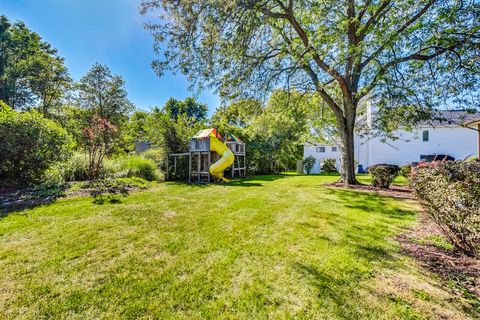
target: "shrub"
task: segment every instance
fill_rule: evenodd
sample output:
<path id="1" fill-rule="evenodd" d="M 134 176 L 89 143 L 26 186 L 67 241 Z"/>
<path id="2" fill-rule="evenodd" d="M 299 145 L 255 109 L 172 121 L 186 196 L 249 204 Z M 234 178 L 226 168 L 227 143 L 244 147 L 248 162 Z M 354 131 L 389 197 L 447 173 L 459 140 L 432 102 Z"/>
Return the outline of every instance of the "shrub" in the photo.
<path id="1" fill-rule="evenodd" d="M 417 197 L 428 213 L 433 219 L 456 248 L 470 255 L 479 255 L 480 239 L 480 163 L 468 161 L 449 161 L 423 164 L 415 168 L 412 173 L 412 186 Z"/>
<path id="2" fill-rule="evenodd" d="M 397 176 L 399 172 L 400 168 L 395 165 L 381 164 L 377 164 L 368 168 L 368 172 L 372 175 L 373 179 L 372 184 L 375 187 L 384 188 L 388 188 L 392 182 Z"/>
<path id="3" fill-rule="evenodd" d="M 42 115 L 35 111 L 27 112 L 17 112 L 2 103 L 0 107 L 0 179 L 4 184 L 15 185 L 31 185 L 41 182 L 46 170 L 51 167 L 54 163 L 65 160 L 70 155 L 71 149 L 71 141 L 70 137 L 65 130 L 52 120 L 45 119 Z"/>
<path id="4" fill-rule="evenodd" d="M 144 179 L 148 181 L 153 181 L 159 179 L 159 174 L 156 163 L 150 159 L 145 159 L 139 156 L 129 156 L 121 160 L 121 168 L 127 172 L 126 177 L 139 177 Z"/>
<path id="5" fill-rule="evenodd" d="M 404 165 L 400 167 L 399 175 L 408 179 L 409 179 L 411 174 L 412 168 L 412 166 L 410 165 Z"/>
<path id="6" fill-rule="evenodd" d="M 62 186 L 65 182 L 64 175 L 60 167 L 58 166 L 54 166 L 46 170 L 43 176 L 41 186 L 47 188 L 51 187 Z"/>
<path id="7" fill-rule="evenodd" d="M 162 168 L 164 165 L 166 157 L 167 156 L 164 149 L 156 148 L 155 149 L 151 149 L 147 150 L 141 154 L 142 158 L 153 160 L 156 164 L 158 168 Z"/>
<path id="8" fill-rule="evenodd" d="M 315 164 L 316 160 L 313 156 L 309 156 L 303 160 L 304 167 L 307 174 L 310 174 L 312 169 Z"/>
<path id="9" fill-rule="evenodd" d="M 88 171 L 89 163 L 88 165 L 87 155 L 80 153 L 74 153 L 68 160 L 60 165 L 62 170 L 65 181 L 84 181 L 88 179 Z"/>
<path id="10" fill-rule="evenodd" d="M 336 160 L 333 158 L 327 158 L 329 159 L 325 159 L 322 169 L 324 171 L 329 174 L 337 171 L 336 166 Z"/>

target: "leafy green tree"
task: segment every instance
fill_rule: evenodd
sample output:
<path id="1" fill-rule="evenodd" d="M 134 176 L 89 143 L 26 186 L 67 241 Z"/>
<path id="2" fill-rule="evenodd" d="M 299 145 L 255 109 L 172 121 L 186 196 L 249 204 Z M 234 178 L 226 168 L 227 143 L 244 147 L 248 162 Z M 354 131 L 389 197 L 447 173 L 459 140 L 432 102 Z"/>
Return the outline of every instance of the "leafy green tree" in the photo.
<path id="1" fill-rule="evenodd" d="M 247 131 L 248 141 L 247 147 L 249 152 L 249 161 L 252 166 L 252 161 L 256 162 L 262 173 L 277 172 L 283 169 L 285 170 L 295 168 L 297 160 L 302 158 L 302 144 L 310 135 L 309 111 L 312 107 L 307 97 L 295 91 L 290 92 L 282 90 L 276 90 L 272 94 L 268 101 L 267 105 L 261 114 L 255 118 Z"/>
<path id="2" fill-rule="evenodd" d="M 164 110 L 169 115 L 172 120 L 177 120 L 179 117 L 184 116 L 196 122 L 205 120 L 207 116 L 207 106 L 196 101 L 196 99 L 192 97 L 189 97 L 182 101 L 171 98 L 165 103 Z"/>
<path id="3" fill-rule="evenodd" d="M 315 91 L 334 114 L 337 128 L 342 144 L 342 182 L 355 185 L 354 133 L 359 106 L 366 97 L 376 97 L 379 105 L 389 109 L 410 104 L 425 110 L 437 105 L 463 105 L 465 101 L 478 101 L 479 68 L 480 4 L 475 0 L 464 1 L 408 0 L 397 1 L 387 0 L 336 0 L 316 1 L 268 0 L 261 1 L 227 0 L 192 1 L 188 0 L 142 0 L 142 13 L 161 9 L 162 23 L 149 25 L 159 51 L 164 50 L 164 59 L 153 63 L 158 74 L 173 68 L 185 74 L 200 88 L 207 86 L 215 88 L 226 98 L 267 94 L 280 86 Z"/>
<path id="4" fill-rule="evenodd" d="M 90 114 L 90 118 L 96 115 L 101 118 L 107 120 L 112 124 L 116 126 L 120 126 L 128 120 L 128 115 L 133 109 L 133 105 L 128 99 L 125 87 L 125 82 L 121 76 L 112 74 L 111 70 L 105 65 L 95 63 L 85 76 L 83 76 L 77 86 L 78 95 L 77 100 L 79 106 Z"/>
<path id="5" fill-rule="evenodd" d="M 149 141 L 148 134 L 147 125 L 148 119 L 150 115 L 147 111 L 136 110 L 129 119 L 126 125 L 126 130 L 124 130 L 124 135 L 123 139 L 125 142 L 129 150 L 134 150 L 135 142 L 145 141 Z"/>
<path id="6" fill-rule="evenodd" d="M 66 130 L 62 128 L 54 121 L 47 119 L 36 111 L 17 112 L 0 101 L 0 178 L 1 184 L 14 185 L 18 186 L 34 184 L 40 182 L 47 169 L 56 162 L 65 160 L 70 155 L 71 149 L 71 140 Z"/>
<path id="7" fill-rule="evenodd" d="M 42 40 L 40 36 L 26 27 L 22 22 L 11 23 L 5 16 L 0 16 L 0 99 L 9 104 L 12 108 L 17 109 L 36 107 L 43 114 L 50 117 L 55 110 L 60 104 L 65 91 L 69 88 L 71 81 L 67 69 L 64 64 L 64 59 L 58 56 L 56 49 L 52 48 L 50 44 Z"/>
<path id="8" fill-rule="evenodd" d="M 205 121 L 192 123 L 192 119 L 185 114 L 181 115 L 176 119 L 172 120 L 169 113 L 157 108 L 156 107 L 146 121 L 146 127 L 148 140 L 156 147 L 163 149 L 166 155 L 173 153 L 185 152 L 189 150 L 189 142 L 192 136 L 205 127 Z"/>
<path id="9" fill-rule="evenodd" d="M 69 124 L 73 125 L 72 131 L 76 132 L 77 140 L 83 147 L 89 149 L 92 144 L 90 140 L 84 138 L 84 129 L 91 129 L 98 126 L 99 120 L 109 123 L 105 130 L 99 130 L 99 136 L 108 137 L 108 142 L 101 147 L 106 150 L 108 155 L 118 152 L 124 152 L 124 149 L 129 149 L 127 136 L 128 128 L 127 123 L 130 113 L 134 108 L 132 104 L 128 99 L 125 87 L 125 82 L 121 76 L 114 75 L 107 66 L 97 63 L 95 63 L 86 75 L 82 77 L 80 81 L 77 85 L 76 103 L 80 110 L 71 110 L 77 118 L 69 120 Z M 100 140 L 94 139 L 94 145 Z M 112 131 L 108 128 L 116 128 Z M 91 172 L 95 174 L 95 170 Z"/>
<path id="10" fill-rule="evenodd" d="M 249 127 L 253 122 L 263 111 L 263 107 L 260 101 L 253 99 L 241 99 L 228 105 L 218 108 L 211 118 L 211 124 L 222 132 L 227 131 L 231 132 L 235 134 L 243 135 L 243 129 Z"/>

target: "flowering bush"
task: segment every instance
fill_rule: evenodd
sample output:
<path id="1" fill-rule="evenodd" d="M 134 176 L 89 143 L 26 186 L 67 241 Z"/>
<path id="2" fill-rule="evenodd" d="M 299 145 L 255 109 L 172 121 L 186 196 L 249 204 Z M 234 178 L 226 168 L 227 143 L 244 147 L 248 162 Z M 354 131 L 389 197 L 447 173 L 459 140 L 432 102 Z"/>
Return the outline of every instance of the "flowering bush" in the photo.
<path id="1" fill-rule="evenodd" d="M 108 120 L 95 115 L 91 118 L 91 123 L 89 127 L 83 129 L 83 143 L 88 156 L 88 164 L 89 162 L 88 173 L 89 179 L 95 179 L 99 177 L 104 157 L 111 152 L 116 138 L 117 138 L 117 127 Z"/>
<path id="2" fill-rule="evenodd" d="M 456 248 L 470 255 L 479 255 L 480 245 L 480 162 L 462 161 L 448 161 L 444 162 L 423 163 L 413 169 L 411 183 L 417 197 L 428 213 L 433 219 Z"/>
<path id="3" fill-rule="evenodd" d="M 384 164 L 378 164 L 368 168 L 368 172 L 373 176 L 372 185 L 375 187 L 384 188 L 388 188 L 392 182 L 397 176 L 400 170 L 399 166 L 394 165 Z"/>

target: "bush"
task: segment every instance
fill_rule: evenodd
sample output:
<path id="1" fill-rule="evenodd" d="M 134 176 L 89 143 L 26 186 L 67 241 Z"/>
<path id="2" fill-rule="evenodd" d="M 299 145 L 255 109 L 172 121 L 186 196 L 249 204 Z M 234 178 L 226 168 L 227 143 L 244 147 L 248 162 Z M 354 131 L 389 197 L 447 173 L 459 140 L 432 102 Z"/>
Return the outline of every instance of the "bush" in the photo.
<path id="1" fill-rule="evenodd" d="M 149 159 L 145 159 L 139 156 L 129 156 L 121 160 L 121 168 L 126 171 L 126 177 L 139 177 L 144 179 L 148 181 L 153 181 L 159 179 L 159 171 L 156 164 L 153 160 Z"/>
<path id="2" fill-rule="evenodd" d="M 424 164 L 415 168 L 412 173 L 412 186 L 417 197 L 428 213 L 439 226 L 445 235 L 456 248 L 470 255 L 479 256 L 480 240 L 480 162 L 462 161 L 449 161 Z"/>
<path id="3" fill-rule="evenodd" d="M 88 180 L 88 164 L 87 155 L 80 153 L 74 153 L 71 158 L 70 158 L 65 162 L 60 164 L 63 174 L 65 181 L 83 181 Z"/>
<path id="4" fill-rule="evenodd" d="M 309 156 L 303 160 L 304 167 L 307 174 L 310 174 L 315 164 L 316 160 L 313 156 Z"/>
<path id="5" fill-rule="evenodd" d="M 404 165 L 400 167 L 399 175 L 408 179 L 409 179 L 411 174 L 412 168 L 412 166 L 410 165 Z"/>
<path id="6" fill-rule="evenodd" d="M 91 183 L 90 186 L 91 187 L 90 194 L 94 199 L 94 203 L 103 204 L 106 199 L 111 202 L 119 202 L 117 195 L 127 196 L 129 194 L 129 190 L 126 184 L 120 183 L 114 179 L 105 179 L 103 180 L 97 180 Z"/>
<path id="7" fill-rule="evenodd" d="M 378 164 L 368 168 L 368 172 L 372 175 L 373 179 L 372 184 L 375 187 L 384 188 L 388 188 L 392 182 L 397 176 L 400 170 L 399 166 L 394 165 L 382 164 Z"/>
<path id="8" fill-rule="evenodd" d="M 151 149 L 147 150 L 141 154 L 142 157 L 146 159 L 153 160 L 156 164 L 158 168 L 162 168 L 164 166 L 166 157 L 167 156 L 164 150 L 165 149 L 156 148 L 155 149 Z"/>
<path id="9" fill-rule="evenodd" d="M 332 158 L 327 158 L 329 159 L 325 159 L 322 169 L 324 171 L 329 174 L 337 171 L 336 166 L 336 159 Z"/>
<path id="10" fill-rule="evenodd" d="M 71 141 L 70 137 L 65 130 L 52 120 L 45 119 L 42 115 L 35 111 L 27 112 L 16 112 L 1 102 L 0 107 L 0 180 L 3 184 L 14 185 L 30 185 L 40 183 L 47 169 L 57 162 L 67 159 L 71 152 Z"/>
<path id="11" fill-rule="evenodd" d="M 58 166 L 54 166 L 46 170 L 43 176 L 41 186 L 47 188 L 59 186 L 62 186 L 65 182 L 64 175 L 60 167 Z"/>

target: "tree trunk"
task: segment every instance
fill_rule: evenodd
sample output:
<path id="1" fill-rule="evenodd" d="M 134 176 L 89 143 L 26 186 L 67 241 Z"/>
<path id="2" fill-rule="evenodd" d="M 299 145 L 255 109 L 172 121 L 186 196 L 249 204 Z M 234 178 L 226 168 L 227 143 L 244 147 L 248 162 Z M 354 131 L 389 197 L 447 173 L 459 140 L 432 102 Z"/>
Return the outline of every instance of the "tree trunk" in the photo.
<path id="1" fill-rule="evenodd" d="M 355 170 L 354 147 L 354 125 L 348 125 L 347 123 L 343 123 L 340 127 L 339 125 L 342 147 L 341 170 L 341 175 L 340 182 L 343 182 L 344 184 L 351 185 L 358 184 L 355 175 Z"/>

